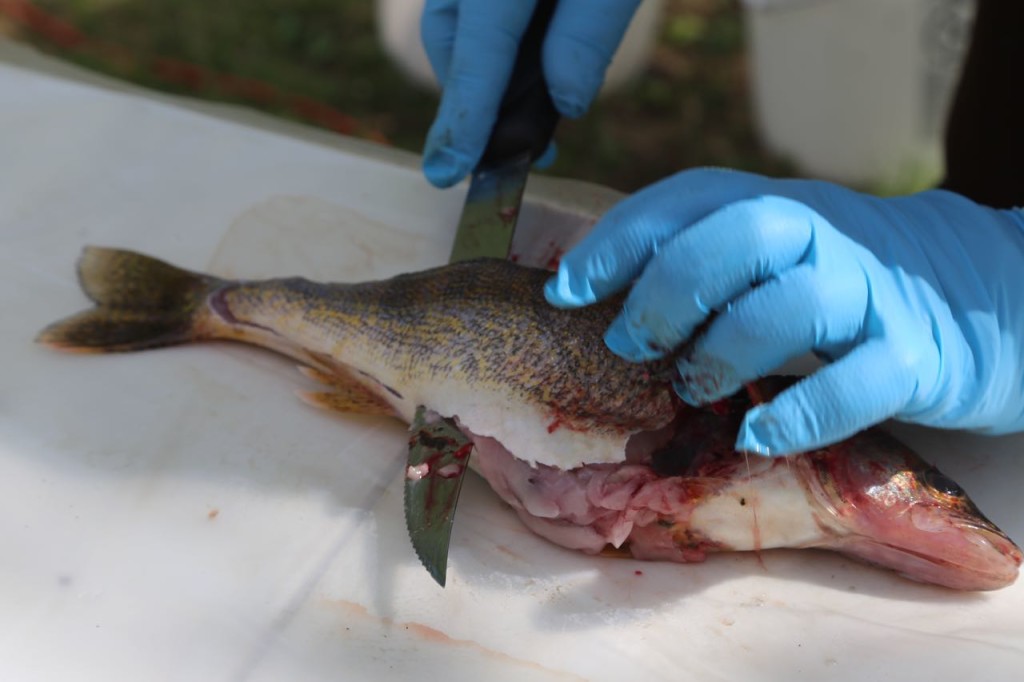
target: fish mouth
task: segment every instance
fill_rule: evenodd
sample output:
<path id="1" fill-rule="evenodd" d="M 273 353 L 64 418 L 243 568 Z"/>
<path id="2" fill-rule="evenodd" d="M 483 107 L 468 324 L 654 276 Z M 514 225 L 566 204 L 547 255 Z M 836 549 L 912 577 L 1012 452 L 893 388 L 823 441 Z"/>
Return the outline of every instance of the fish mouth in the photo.
<path id="1" fill-rule="evenodd" d="M 954 523 L 955 527 L 964 532 L 971 542 L 990 547 L 996 551 L 1012 564 L 1015 573 L 1024 560 L 1024 552 L 1004 532 L 986 519 L 982 520 L 961 518 Z"/>
<path id="2" fill-rule="evenodd" d="M 833 545 L 834 549 L 869 563 L 889 568 L 910 579 L 960 590 L 993 590 L 1003 588 L 1015 582 L 1024 557 L 1019 547 L 987 519 L 964 516 L 945 517 L 941 525 L 926 527 L 910 512 L 911 527 L 896 525 L 889 528 L 890 532 L 873 534 L 856 533 L 841 539 Z"/>
<path id="3" fill-rule="evenodd" d="M 957 500 L 960 508 L 953 510 L 940 506 L 921 505 L 911 509 L 909 517 L 914 527 L 924 532 L 915 547 L 909 551 L 926 548 L 921 554 L 937 564 L 946 566 L 949 570 L 974 575 L 977 581 L 990 583 L 989 589 L 1010 584 L 1015 581 L 1024 556 L 1021 550 L 1009 536 L 985 516 L 968 497 L 964 496 Z M 934 539 L 928 536 L 937 531 Z"/>
<path id="4" fill-rule="evenodd" d="M 848 460 L 811 456 L 807 491 L 820 510 L 819 523 L 833 538 L 826 546 L 871 564 L 886 567 L 912 580 L 936 584 L 959 590 L 992 590 L 1005 587 L 1016 581 L 1023 556 L 1020 548 L 980 511 L 958 486 L 955 494 L 942 495 L 922 484 L 924 470 L 912 460 L 889 465 L 898 476 L 884 476 L 885 485 L 876 486 L 877 475 L 865 476 L 863 469 L 847 466 Z"/>
<path id="5" fill-rule="evenodd" d="M 1000 529 L 986 518 L 958 517 L 952 522 L 955 527 L 964 531 L 979 533 L 985 536 L 991 540 L 999 540 L 991 543 L 995 545 L 1004 544 L 1009 544 L 1013 546 L 1019 556 L 1020 551 L 1009 537 Z"/>
<path id="6" fill-rule="evenodd" d="M 1004 554 L 997 545 L 983 559 L 966 561 L 876 540 L 862 536 L 848 540 L 835 549 L 869 563 L 888 568 L 911 580 L 918 582 L 935 584 L 957 590 L 980 591 L 1001 589 L 1015 582 L 1021 561 L 1020 551 L 1014 546 L 1015 553 Z M 1002 537 L 993 533 L 993 537 Z"/>

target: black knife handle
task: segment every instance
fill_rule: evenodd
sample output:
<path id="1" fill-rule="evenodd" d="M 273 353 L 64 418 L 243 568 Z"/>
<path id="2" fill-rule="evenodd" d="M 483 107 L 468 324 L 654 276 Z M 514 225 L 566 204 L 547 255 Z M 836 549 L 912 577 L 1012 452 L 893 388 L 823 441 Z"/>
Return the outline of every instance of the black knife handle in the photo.
<path id="1" fill-rule="evenodd" d="M 496 122 L 478 168 L 495 165 L 528 151 L 533 161 L 547 149 L 559 119 L 559 115 L 551 98 L 543 73 L 541 57 L 543 44 L 557 0 L 538 0 L 530 22 L 520 43 L 512 75 L 501 104 Z"/>

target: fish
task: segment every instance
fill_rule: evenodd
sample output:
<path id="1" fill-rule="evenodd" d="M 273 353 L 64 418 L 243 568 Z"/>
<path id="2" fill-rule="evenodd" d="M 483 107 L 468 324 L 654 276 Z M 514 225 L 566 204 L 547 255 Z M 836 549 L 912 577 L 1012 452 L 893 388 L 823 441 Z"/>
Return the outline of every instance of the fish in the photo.
<path id="1" fill-rule="evenodd" d="M 785 458 L 763 458 L 732 450 L 742 415 L 751 405 L 768 400 L 798 378 L 765 376 L 730 398 L 696 409 L 674 395 L 671 358 L 636 364 L 615 356 L 603 343 L 603 333 L 622 306 L 621 295 L 577 310 L 547 305 L 542 290 L 550 271 L 496 259 L 473 260 L 366 282 L 320 283 L 297 277 L 260 280 L 230 280 L 186 270 L 134 251 L 86 246 L 78 263 L 79 282 L 94 306 L 47 326 L 36 341 L 57 350 L 80 353 L 125 352 L 203 341 L 234 341 L 261 347 L 296 359 L 303 374 L 323 387 L 299 393 L 306 402 L 332 411 L 395 418 L 409 424 L 419 409 L 453 420 L 475 445 L 471 465 L 533 532 L 558 545 L 591 554 L 692 564 L 716 552 L 795 548 L 828 549 L 896 572 L 910 579 L 960 590 L 994 590 L 1014 583 L 1022 560 L 1021 549 L 978 509 L 961 487 L 885 431 L 871 428 L 835 445 Z"/>

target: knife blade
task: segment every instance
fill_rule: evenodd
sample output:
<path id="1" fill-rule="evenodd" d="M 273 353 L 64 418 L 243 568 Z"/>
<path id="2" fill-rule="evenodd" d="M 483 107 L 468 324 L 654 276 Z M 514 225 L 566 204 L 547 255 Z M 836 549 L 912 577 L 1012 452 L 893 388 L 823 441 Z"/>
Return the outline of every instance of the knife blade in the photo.
<path id="1" fill-rule="evenodd" d="M 531 165 L 548 147 L 559 118 L 542 73 L 541 49 L 557 0 L 538 0 L 529 24 L 520 43 L 516 61 L 495 124 L 480 162 L 473 172 L 450 256 L 449 263 L 483 257 L 508 258 L 523 194 Z M 421 405 L 413 422 L 406 470 L 404 504 L 407 529 L 416 553 L 432 577 L 444 588 L 446 581 L 447 558 L 454 515 L 472 448 L 472 441 L 460 431 L 452 419 L 430 416 Z"/>
<path id="2" fill-rule="evenodd" d="M 453 262 L 482 257 L 508 258 L 523 192 L 531 165 L 547 148 L 559 119 L 542 72 L 541 53 L 544 38 L 557 0 L 539 0 L 521 42 L 511 77 L 500 107 L 496 122 L 481 159 L 473 173 L 449 261 Z"/>
<path id="3" fill-rule="evenodd" d="M 454 513 L 473 444 L 450 418 L 442 418 L 420 406 L 416 411 L 411 427 L 404 491 L 404 503 L 407 528 L 415 551 L 421 562 L 438 584 L 444 587 L 446 580 L 447 557 Z"/>

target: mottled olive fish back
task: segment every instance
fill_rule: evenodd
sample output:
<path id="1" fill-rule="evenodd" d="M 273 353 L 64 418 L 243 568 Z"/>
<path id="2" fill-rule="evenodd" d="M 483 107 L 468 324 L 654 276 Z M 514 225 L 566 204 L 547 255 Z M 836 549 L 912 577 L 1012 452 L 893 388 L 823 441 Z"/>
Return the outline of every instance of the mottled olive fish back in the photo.
<path id="1" fill-rule="evenodd" d="M 621 298 L 574 310 L 555 309 L 544 300 L 543 285 L 551 273 L 499 260 L 479 260 L 403 275 L 386 281 L 354 285 L 339 296 L 362 303 L 364 327 L 378 331 L 380 344 L 402 346 L 429 363 L 430 373 L 463 375 L 474 383 L 498 383 L 516 387 L 528 401 L 556 407 L 566 426 L 577 425 L 582 428 L 627 426 L 652 429 L 664 424 L 671 411 L 666 364 L 639 365 L 627 362 L 610 352 L 603 342 L 603 334 L 621 306 Z"/>
<path id="2" fill-rule="evenodd" d="M 478 260 L 402 275 L 387 280 L 346 284 L 323 284 L 298 278 L 257 281 L 229 281 L 181 269 L 139 253 L 88 246 L 79 261 L 79 280 L 96 307 L 46 327 L 37 340 L 64 350 L 91 352 L 128 351 L 209 339 L 241 340 L 281 351 L 324 370 L 314 358 L 328 356 L 345 365 L 353 353 L 375 365 L 386 364 L 399 384 L 433 378 L 456 379 L 475 386 L 496 386 L 546 410 L 557 427 L 601 430 L 658 428 L 670 421 L 674 410 L 664 364 L 631 364 L 610 353 L 601 338 L 622 302 L 618 299 L 576 310 L 558 310 L 545 302 L 542 291 L 548 272 L 499 260 Z M 277 339 L 301 334 L 305 343 L 301 352 Z"/>

